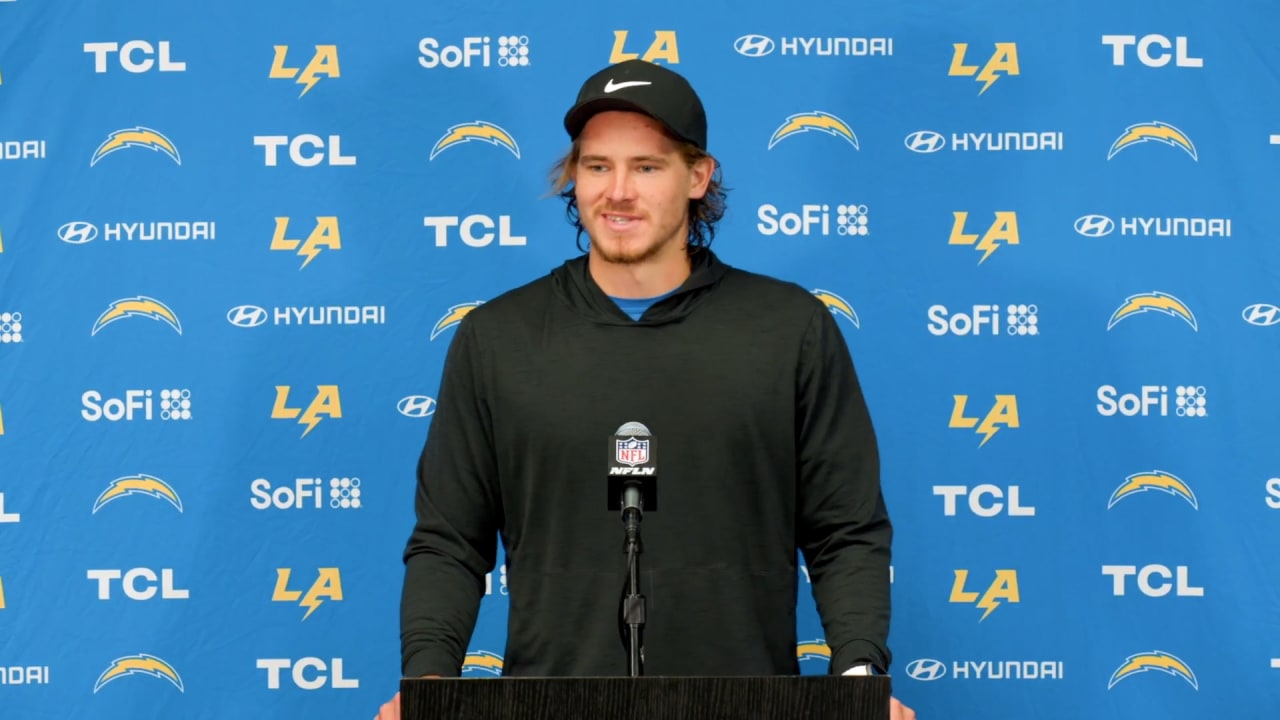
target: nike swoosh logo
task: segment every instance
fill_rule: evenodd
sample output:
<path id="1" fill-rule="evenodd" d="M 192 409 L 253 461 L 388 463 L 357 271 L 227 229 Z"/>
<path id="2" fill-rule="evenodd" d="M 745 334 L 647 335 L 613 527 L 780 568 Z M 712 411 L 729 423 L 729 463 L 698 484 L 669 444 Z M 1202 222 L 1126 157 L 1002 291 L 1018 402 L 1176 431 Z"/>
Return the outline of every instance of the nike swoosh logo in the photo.
<path id="1" fill-rule="evenodd" d="M 620 83 L 617 83 L 613 80 L 611 78 L 604 88 L 604 93 L 611 93 L 618 90 L 630 87 L 650 85 L 653 83 L 649 81 L 628 81 Z"/>

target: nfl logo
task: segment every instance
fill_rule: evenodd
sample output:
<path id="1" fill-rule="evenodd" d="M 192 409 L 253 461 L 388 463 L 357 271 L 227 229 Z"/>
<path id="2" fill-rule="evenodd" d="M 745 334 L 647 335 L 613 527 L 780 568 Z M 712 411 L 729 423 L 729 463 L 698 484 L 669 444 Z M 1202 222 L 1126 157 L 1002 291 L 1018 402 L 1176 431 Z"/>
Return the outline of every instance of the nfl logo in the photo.
<path id="1" fill-rule="evenodd" d="M 649 441 L 633 437 L 616 441 L 616 460 L 620 463 L 633 466 L 645 463 L 649 458 Z"/>

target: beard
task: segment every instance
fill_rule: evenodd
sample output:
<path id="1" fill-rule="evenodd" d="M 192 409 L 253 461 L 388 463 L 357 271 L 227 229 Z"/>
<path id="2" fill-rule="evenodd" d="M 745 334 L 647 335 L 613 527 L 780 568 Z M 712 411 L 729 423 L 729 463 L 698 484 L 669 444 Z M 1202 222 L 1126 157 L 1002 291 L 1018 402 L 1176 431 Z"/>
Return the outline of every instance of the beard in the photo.
<path id="1" fill-rule="evenodd" d="M 630 236 L 623 239 L 617 238 L 602 216 L 615 210 L 607 208 L 603 213 L 597 214 L 593 219 L 597 232 L 591 232 L 593 228 L 587 227 L 591 249 L 605 262 L 621 265 L 639 265 L 653 259 L 673 244 L 682 244 L 681 237 L 687 237 L 687 232 L 681 233 L 682 222 L 670 227 L 656 227 L 651 216 L 643 220 L 653 229 L 652 234 L 644 236 Z M 618 209 L 617 212 L 629 214 L 634 211 Z"/>

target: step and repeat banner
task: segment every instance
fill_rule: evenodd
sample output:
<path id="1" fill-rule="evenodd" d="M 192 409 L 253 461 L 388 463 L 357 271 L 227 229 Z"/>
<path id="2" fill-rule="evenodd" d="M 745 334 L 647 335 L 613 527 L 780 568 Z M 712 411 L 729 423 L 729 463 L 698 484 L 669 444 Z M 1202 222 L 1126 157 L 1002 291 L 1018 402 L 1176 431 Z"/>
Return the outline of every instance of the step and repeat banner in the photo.
<path id="1" fill-rule="evenodd" d="M 684 73 L 703 96 L 730 203 L 713 246 L 728 263 L 802 284 L 831 307 L 856 360 L 880 439 L 885 493 L 895 525 L 892 646 L 895 693 L 926 718 L 1276 718 L 1280 702 L 1280 248 L 1274 224 L 1280 173 L 1280 9 L 1272 2 L 1033 3 L 653 2 L 638 6 L 502 2 L 167 3 L 0 0 L 0 716 L 7 718 L 368 718 L 399 686 L 398 606 L 418 453 L 430 429 L 443 358 L 468 311 L 579 253 L 548 171 L 569 146 L 560 120 L 589 73 L 636 56 Z M 508 595 L 502 563 L 492 571 L 463 675 L 487 679 L 502 674 Z M 825 673 L 830 653 L 801 568 L 797 652 L 803 673 Z"/>

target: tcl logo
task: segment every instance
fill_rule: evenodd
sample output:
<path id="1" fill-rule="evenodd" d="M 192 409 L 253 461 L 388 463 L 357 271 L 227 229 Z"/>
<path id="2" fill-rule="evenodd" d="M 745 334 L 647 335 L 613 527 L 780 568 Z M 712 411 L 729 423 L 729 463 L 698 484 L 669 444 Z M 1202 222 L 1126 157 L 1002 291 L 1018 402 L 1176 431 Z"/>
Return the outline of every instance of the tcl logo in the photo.
<path id="1" fill-rule="evenodd" d="M 1117 67 L 1126 65 L 1127 49 L 1136 46 L 1136 56 L 1140 63 L 1148 67 L 1164 67 L 1172 61 L 1176 67 L 1201 68 L 1205 65 L 1203 59 L 1190 56 L 1188 48 L 1188 38 L 1184 36 L 1177 36 L 1172 43 L 1164 35 L 1150 34 L 1139 37 L 1134 35 L 1103 35 L 1101 41 L 1112 48 L 1112 64 Z M 1172 58 L 1169 51 L 1173 49 Z"/>
<path id="2" fill-rule="evenodd" d="M 1016 485 L 1003 489 L 995 485 L 983 484 L 970 488 L 965 486 L 933 485 L 933 495 L 944 497 L 944 516 L 956 516 L 959 498 L 967 498 L 967 506 L 973 514 L 982 517 L 993 517 L 1003 514 L 1026 517 L 1035 516 L 1037 510 L 1031 506 L 1020 505 L 1020 487 Z M 1007 499 L 1007 503 L 1001 501 Z"/>
<path id="3" fill-rule="evenodd" d="M 1149 597 L 1163 597 L 1173 592 L 1175 596 L 1188 597 L 1204 597 L 1204 588 L 1192 586 L 1189 577 L 1189 570 L 1187 566 L 1178 566 L 1172 570 L 1164 565 L 1153 564 L 1141 567 L 1130 565 L 1102 565 L 1102 574 L 1112 577 L 1113 583 L 1112 594 L 1117 597 L 1126 595 L 1127 583 L 1128 578 L 1136 576 L 1136 586 L 1141 593 Z"/>
<path id="4" fill-rule="evenodd" d="M 491 245 L 496 238 L 498 246 L 524 246 L 527 242 L 526 236 L 513 235 L 511 228 L 511 218 L 507 215 L 500 215 L 495 219 L 486 215 L 474 214 L 465 217 L 453 216 L 428 216 L 423 219 L 424 226 L 435 230 L 434 238 L 436 247 L 447 247 L 452 228 L 457 228 L 456 237 L 469 247 L 485 247 Z"/>
<path id="5" fill-rule="evenodd" d="M 150 600 L 158 596 L 161 600 L 189 599 L 189 590 L 176 587 L 174 579 L 174 570 L 170 568 L 161 569 L 158 574 L 149 568 L 137 568 L 129 570 L 109 569 L 92 569 L 87 571 L 87 579 L 98 581 L 98 600 L 110 600 L 114 582 L 118 581 L 125 596 L 131 600 L 140 601 Z"/>
<path id="6" fill-rule="evenodd" d="M 265 166 L 274 167 L 278 165 L 278 151 L 281 146 L 288 145 L 288 157 L 293 164 L 303 167 L 312 167 L 324 164 L 332 166 L 353 166 L 357 164 L 357 157 L 353 155 L 343 156 L 341 146 L 341 135 L 329 135 L 327 139 L 313 134 L 303 134 L 291 138 L 283 135 L 263 136 L 254 136 L 252 144 L 265 148 Z"/>
<path id="7" fill-rule="evenodd" d="M 10 523 L 15 524 L 21 522 L 21 515 L 18 513 L 6 513 L 4 504 L 5 498 L 4 493 L 0 492 L 0 524 Z M 3 426 L 2 419 L 0 419 L 0 435 L 3 435 Z"/>
<path id="8" fill-rule="evenodd" d="M 108 56 L 117 55 L 119 64 L 126 72 L 138 74 L 148 72 L 154 68 L 160 72 L 185 72 L 186 62 L 171 60 L 170 41 L 159 41 L 156 48 L 149 42 L 141 40 L 131 40 L 122 44 L 114 42 L 91 42 L 83 44 L 84 52 L 94 55 L 94 72 L 100 74 L 108 72 Z"/>
<path id="9" fill-rule="evenodd" d="M 317 690 L 327 687 L 338 689 L 355 689 L 359 687 L 359 679 L 343 677 L 343 658 L 333 658 L 327 662 L 317 657 L 306 657 L 295 660 L 279 658 L 257 659 L 256 668 L 268 670 L 267 687 L 271 690 L 280 690 L 282 671 L 290 671 L 288 675 L 296 687 L 303 690 Z"/>

